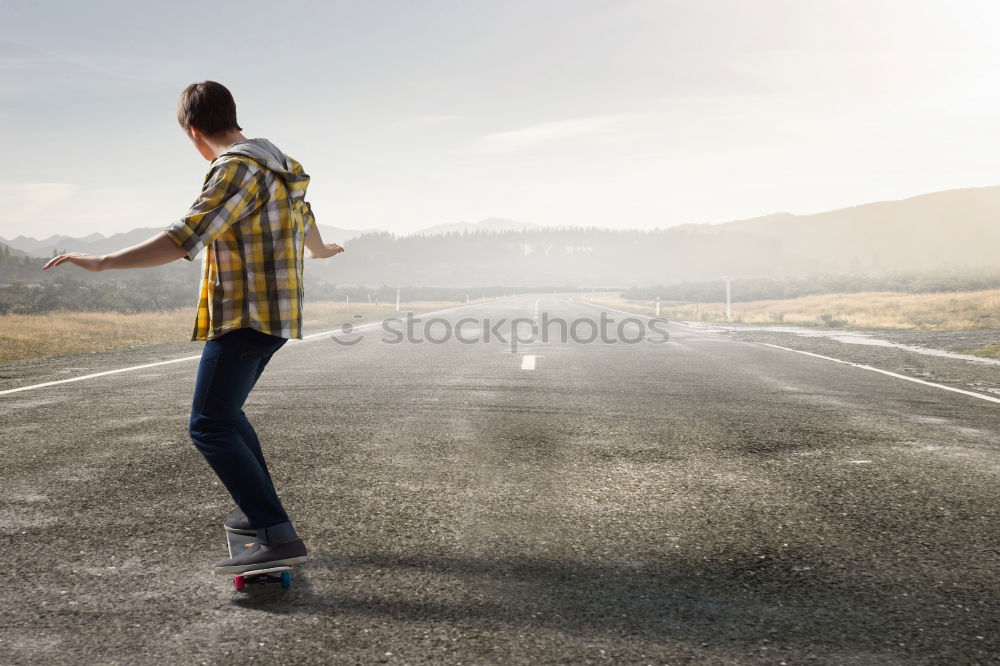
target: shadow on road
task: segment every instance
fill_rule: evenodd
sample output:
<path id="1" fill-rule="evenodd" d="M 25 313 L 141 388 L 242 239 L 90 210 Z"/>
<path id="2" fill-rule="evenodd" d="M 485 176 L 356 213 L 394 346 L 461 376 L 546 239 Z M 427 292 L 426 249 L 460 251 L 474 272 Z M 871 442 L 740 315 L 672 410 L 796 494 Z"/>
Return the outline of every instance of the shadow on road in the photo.
<path id="1" fill-rule="evenodd" d="M 276 589 L 236 599 L 238 606 L 281 614 L 353 616 L 411 622 L 454 623 L 486 629 L 535 628 L 544 627 L 571 635 L 675 643 L 740 650 L 792 649 L 801 657 L 806 654 L 927 659 L 940 663 L 991 655 L 991 628 L 982 625 L 983 605 L 977 614 L 964 609 L 967 594 L 928 587 L 917 589 L 833 564 L 812 568 L 797 565 L 803 560 L 823 561 L 803 553 L 774 557 L 733 553 L 725 563 L 716 552 L 703 566 L 632 563 L 565 562 L 524 559 L 506 560 L 380 556 L 314 558 L 298 578 L 292 594 Z M 415 575 L 442 581 L 441 589 L 461 590 L 461 599 L 439 600 L 432 587 L 425 602 L 385 592 Z M 335 590 L 345 571 L 356 577 L 367 571 L 373 573 L 371 595 L 319 594 L 309 582 L 309 576 L 329 578 Z"/>

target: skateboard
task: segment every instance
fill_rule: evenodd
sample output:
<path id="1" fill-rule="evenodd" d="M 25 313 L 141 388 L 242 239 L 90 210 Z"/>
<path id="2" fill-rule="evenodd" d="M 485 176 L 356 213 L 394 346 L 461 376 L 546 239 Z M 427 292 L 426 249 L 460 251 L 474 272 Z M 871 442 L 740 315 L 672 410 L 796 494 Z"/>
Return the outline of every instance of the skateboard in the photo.
<path id="1" fill-rule="evenodd" d="M 278 566 L 255 570 L 246 571 L 233 576 L 233 583 L 236 590 L 243 590 L 247 584 L 257 584 L 280 583 L 283 588 L 288 589 L 292 584 L 292 566 Z M 245 548 L 253 546 L 257 541 L 253 535 L 244 535 L 226 531 L 230 558 L 234 557 Z"/>

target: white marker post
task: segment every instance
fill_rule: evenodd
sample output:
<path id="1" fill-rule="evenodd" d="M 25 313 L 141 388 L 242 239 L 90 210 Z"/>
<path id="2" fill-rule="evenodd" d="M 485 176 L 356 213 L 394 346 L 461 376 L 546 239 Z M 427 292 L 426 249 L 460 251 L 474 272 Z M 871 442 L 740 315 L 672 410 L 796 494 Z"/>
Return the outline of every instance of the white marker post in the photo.
<path id="1" fill-rule="evenodd" d="M 661 309 L 660 298 L 658 295 L 656 298 L 656 306 L 655 308 L 656 316 L 659 317 L 661 313 Z"/>
<path id="2" fill-rule="evenodd" d="M 396 300 L 396 306 L 395 308 L 397 312 L 400 311 L 400 291 L 401 290 L 397 289 Z"/>
<path id="3" fill-rule="evenodd" d="M 731 313 L 731 287 L 732 277 L 728 276 L 723 277 L 726 283 L 726 317 L 727 321 L 731 321 L 732 316 Z"/>

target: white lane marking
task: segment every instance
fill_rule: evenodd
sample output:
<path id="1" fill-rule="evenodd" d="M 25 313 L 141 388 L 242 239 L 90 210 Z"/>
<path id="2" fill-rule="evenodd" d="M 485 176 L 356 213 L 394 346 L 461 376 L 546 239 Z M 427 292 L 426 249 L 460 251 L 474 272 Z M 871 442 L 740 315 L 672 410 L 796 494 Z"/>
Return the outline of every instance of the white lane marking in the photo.
<path id="1" fill-rule="evenodd" d="M 649 319 L 664 319 L 664 317 L 660 316 L 655 317 L 635 312 L 630 312 L 617 309 L 611 307 L 574 299 L 568 299 L 571 301 L 585 304 L 590 306 L 633 316 L 641 317 Z M 702 329 L 702 326 L 693 324 L 682 320 L 668 320 L 670 324 L 675 324 L 694 329 Z M 714 332 L 712 331 L 702 331 L 705 332 Z"/>
<path id="2" fill-rule="evenodd" d="M 201 354 L 134 366 L 133 366 L 57 380 L 0 391 L 0 396 L 33 389 L 83 380 L 113 374 L 132 371 L 140 369 L 200 359 Z M 311 341 L 320 337 L 342 332 L 339 328 L 337 329 L 308 335 L 300 339 L 291 339 L 286 343 L 285 347 L 295 343 Z M 415 313 L 421 316 L 436 314 L 471 307 L 482 306 L 487 303 L 475 303 L 424 313 Z M 352 332 L 364 328 L 381 325 L 385 319 L 375 322 L 353 327 Z"/>
<path id="3" fill-rule="evenodd" d="M 804 351 L 767 343 L 759 343 L 775 348 L 802 354 L 872 371 L 916 383 L 962 394 L 1000 404 L 1000 398 L 934 383 L 866 365 L 851 362 L 810 352 Z M 650 319 L 651 317 L 636 313 L 630 313 L 612 308 L 583 301 L 575 301 L 596 307 Z M 671 323 L 683 323 L 671 320 Z"/>
<path id="4" fill-rule="evenodd" d="M 337 333 L 344 333 L 339 328 L 338 329 L 312 334 L 305 336 L 301 339 L 290 339 L 285 346 L 292 344 L 310 341 L 319 337 Z M 473 307 L 481 307 L 489 303 L 472 303 L 451 308 L 441 309 L 436 311 L 413 313 L 417 316 L 424 316 Z M 388 319 L 397 317 L 386 317 L 385 319 L 358 326 L 353 326 L 351 332 L 374 326 L 378 326 Z M 509 300 L 510 296 L 506 299 L 496 299 L 499 300 Z M 498 301 L 489 301 L 490 304 Z"/>
<path id="5" fill-rule="evenodd" d="M 106 375 L 124 372 L 151 367 L 180 362 L 195 359 L 199 359 L 200 355 L 186 357 L 123 368 L 70 378 L 52 381 L 0 391 L 0 395 L 4 395 L 17 392 L 48 386 L 83 380 Z"/>
<path id="6" fill-rule="evenodd" d="M 535 363 L 536 355 L 523 355 L 521 369 L 524 370 L 535 370 Z"/>
<path id="7" fill-rule="evenodd" d="M 595 307 L 613 311 L 634 316 L 643 317 L 649 319 L 653 319 L 654 317 L 634 312 L 628 312 L 606 306 L 570 298 L 570 301 L 581 303 Z M 702 327 L 700 326 L 680 320 L 669 320 L 669 323 L 676 324 L 691 328 L 698 329 Z M 661 320 L 664 317 L 655 317 Z"/>
<path id="8" fill-rule="evenodd" d="M 648 319 L 655 319 L 662 320 L 667 318 L 661 317 L 655 317 L 634 312 L 629 312 L 609 307 L 575 299 L 569 299 L 570 301 L 585 304 L 593 307 L 612 311 L 636 317 L 640 317 Z M 706 331 L 701 326 L 697 326 L 683 321 L 666 319 L 669 324 L 676 324 L 697 330 L 701 333 L 706 334 L 714 334 L 716 331 Z M 685 338 L 685 342 L 694 340 L 716 342 L 729 342 L 729 339 L 689 338 Z"/>
<path id="9" fill-rule="evenodd" d="M 912 377 L 862 364 L 847 361 L 823 355 L 767 343 L 759 343 L 767 346 L 814 357 L 871 371 L 912 382 L 973 397 L 1000 404 L 1000 398 L 948 386 Z"/>
<path id="10" fill-rule="evenodd" d="M 609 310 L 620 313 L 639 317 L 643 317 L 649 319 L 654 318 L 647 315 L 642 314 L 634 312 L 629 312 L 606 306 L 588 302 L 586 301 L 578 301 L 575 299 L 570 299 L 570 300 L 588 305 L 594 307 Z"/>

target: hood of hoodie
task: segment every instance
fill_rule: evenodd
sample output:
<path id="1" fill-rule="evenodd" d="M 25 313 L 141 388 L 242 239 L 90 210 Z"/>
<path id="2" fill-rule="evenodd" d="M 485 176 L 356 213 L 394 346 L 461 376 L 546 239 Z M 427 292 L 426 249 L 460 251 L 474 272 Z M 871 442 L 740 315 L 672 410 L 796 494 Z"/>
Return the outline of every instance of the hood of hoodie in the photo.
<path id="1" fill-rule="evenodd" d="M 221 158 L 227 155 L 240 155 L 251 158 L 283 179 L 287 187 L 289 197 L 294 200 L 304 198 L 310 178 L 303 170 L 299 163 L 286 155 L 270 141 L 264 138 L 251 138 L 234 144 L 218 157 Z"/>

